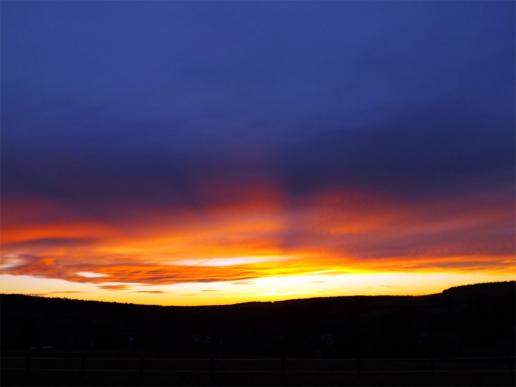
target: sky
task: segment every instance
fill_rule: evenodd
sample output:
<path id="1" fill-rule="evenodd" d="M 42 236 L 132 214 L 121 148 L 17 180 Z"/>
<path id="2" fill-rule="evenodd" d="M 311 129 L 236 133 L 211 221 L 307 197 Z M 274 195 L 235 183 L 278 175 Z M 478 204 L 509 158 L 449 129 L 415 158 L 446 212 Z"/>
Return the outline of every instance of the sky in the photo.
<path id="1" fill-rule="evenodd" d="M 515 248 L 515 4 L 511 1 L 73 1 L 2 1 L 1 30 L 1 237 L 0 292 L 167 305 L 197 305 L 355 294 L 428 294 L 459 284 L 516 279 Z"/>

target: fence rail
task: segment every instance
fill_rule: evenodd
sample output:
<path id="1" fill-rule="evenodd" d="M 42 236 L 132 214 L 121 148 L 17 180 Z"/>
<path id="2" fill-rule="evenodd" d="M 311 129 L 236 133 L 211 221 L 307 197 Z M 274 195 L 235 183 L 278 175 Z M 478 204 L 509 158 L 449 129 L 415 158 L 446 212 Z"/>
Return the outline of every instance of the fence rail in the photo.
<path id="1" fill-rule="evenodd" d="M 160 385 L 261 384 L 277 385 L 324 384 L 351 385 L 391 385 L 395 384 L 428 385 L 452 384 L 459 385 L 514 385 L 515 357 L 414 358 L 260 358 L 208 357 L 188 358 L 145 356 L 113 356 L 85 354 L 71 354 L 67 356 L 54 354 L 9 354 L 1 357 L 2 385 L 113 385 Z"/>

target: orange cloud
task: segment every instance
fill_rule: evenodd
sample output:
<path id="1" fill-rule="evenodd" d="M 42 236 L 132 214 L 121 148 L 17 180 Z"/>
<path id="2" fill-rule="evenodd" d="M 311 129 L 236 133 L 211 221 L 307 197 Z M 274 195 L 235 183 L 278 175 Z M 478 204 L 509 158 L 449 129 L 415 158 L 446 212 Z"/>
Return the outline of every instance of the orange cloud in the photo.
<path id="1" fill-rule="evenodd" d="M 278 187 L 270 183 L 251 186 L 246 190 L 224 194 L 229 188 L 206 183 L 210 188 L 203 199 L 206 204 L 197 212 L 171 209 L 145 210 L 128 220 L 127 216 L 93 219 L 73 215 L 59 205 L 27 203 L 26 209 L 20 201 L 12 205 L 2 231 L 3 259 L 0 273 L 64 279 L 70 281 L 106 285 L 105 289 L 122 289 L 124 283 L 158 285 L 191 282 L 236 281 L 270 276 L 297 275 L 323 271 L 327 273 L 405 271 L 515 271 L 512 256 L 514 250 L 512 217 L 505 208 L 489 198 L 466 197 L 459 202 L 428 201 L 424 204 L 405 202 L 369 193 L 338 189 L 327 189 L 286 204 Z M 13 214 L 13 208 L 23 215 L 18 220 Z"/>

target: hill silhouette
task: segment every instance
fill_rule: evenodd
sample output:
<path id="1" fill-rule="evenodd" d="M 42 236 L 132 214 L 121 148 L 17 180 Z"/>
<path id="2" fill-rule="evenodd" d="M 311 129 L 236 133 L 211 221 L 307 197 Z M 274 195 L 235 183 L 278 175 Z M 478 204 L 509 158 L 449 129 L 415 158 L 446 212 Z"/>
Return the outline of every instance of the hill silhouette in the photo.
<path id="1" fill-rule="evenodd" d="M 516 281 L 454 287 L 437 294 L 422 296 L 358 296 L 304 299 L 276 302 L 256 302 L 223 306 L 184 307 L 138 305 L 16 295 L 1 295 L 1 342 L 3 351 L 97 351 L 147 352 L 202 356 L 286 356 L 309 357 L 421 357 L 466 356 L 515 356 L 515 299 Z"/>

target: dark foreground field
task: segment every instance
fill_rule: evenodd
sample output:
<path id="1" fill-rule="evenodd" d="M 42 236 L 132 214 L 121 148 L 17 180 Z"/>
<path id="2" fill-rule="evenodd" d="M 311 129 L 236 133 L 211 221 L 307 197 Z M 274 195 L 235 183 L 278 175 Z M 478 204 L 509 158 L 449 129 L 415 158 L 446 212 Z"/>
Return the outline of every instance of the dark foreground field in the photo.
<path id="1" fill-rule="evenodd" d="M 3 360 L 3 385 L 195 385 L 376 385 L 381 386 L 408 385 L 514 386 L 514 358 L 456 358 L 422 359 L 352 359 L 318 358 L 173 358 L 150 354 L 129 355 L 123 354 L 34 354 L 10 353 Z"/>
<path id="2" fill-rule="evenodd" d="M 405 385 L 450 385 L 515 386 L 515 281 L 453 288 L 437 295 L 413 297 L 344 297 L 213 307 L 163 307 L 91 302 L 10 295 L 2 295 L 2 385 Z"/>

